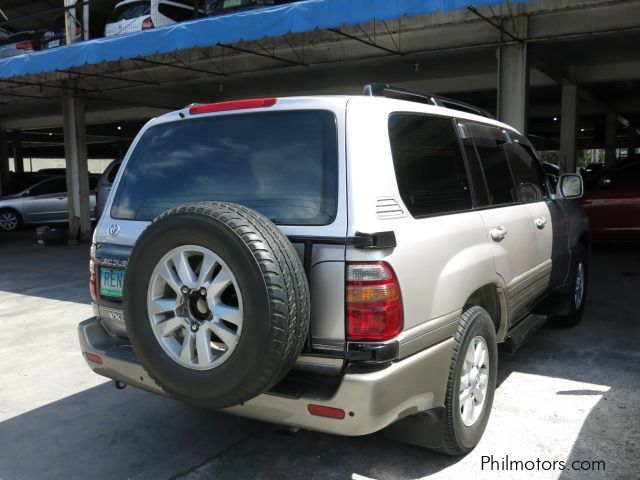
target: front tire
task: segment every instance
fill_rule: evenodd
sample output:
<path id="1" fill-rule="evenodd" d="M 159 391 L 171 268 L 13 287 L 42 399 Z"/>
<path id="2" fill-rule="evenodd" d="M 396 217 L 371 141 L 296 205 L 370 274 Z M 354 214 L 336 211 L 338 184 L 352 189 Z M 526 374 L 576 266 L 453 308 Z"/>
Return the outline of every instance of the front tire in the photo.
<path id="1" fill-rule="evenodd" d="M 22 225 L 22 219 L 19 213 L 12 209 L 6 209 L 0 210 L 0 230 L 9 232 L 12 231 L 16 231 L 20 229 Z"/>
<path id="2" fill-rule="evenodd" d="M 445 405 L 444 433 L 440 451 L 450 455 L 465 455 L 475 448 L 484 433 L 490 414 L 495 391 L 497 372 L 497 349 L 495 329 L 492 319 L 484 309 L 478 306 L 474 306 L 464 311 L 460 318 L 458 329 L 454 338 L 454 350 L 449 374 Z"/>

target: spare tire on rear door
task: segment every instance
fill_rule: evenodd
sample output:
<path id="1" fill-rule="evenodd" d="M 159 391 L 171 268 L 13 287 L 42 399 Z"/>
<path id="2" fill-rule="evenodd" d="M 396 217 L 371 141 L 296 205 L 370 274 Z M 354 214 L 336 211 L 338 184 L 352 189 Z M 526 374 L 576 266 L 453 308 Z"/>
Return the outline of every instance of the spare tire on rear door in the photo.
<path id="1" fill-rule="evenodd" d="M 123 297 L 127 330 L 138 358 L 151 377 L 170 395 L 180 400 L 207 407 L 220 408 L 242 403 L 273 387 L 290 369 L 301 351 L 308 333 L 310 310 L 309 289 L 301 261 L 293 246 L 272 222 L 257 212 L 235 204 L 220 202 L 201 202 L 174 208 L 157 217 L 139 238 L 132 252 L 125 277 Z"/>

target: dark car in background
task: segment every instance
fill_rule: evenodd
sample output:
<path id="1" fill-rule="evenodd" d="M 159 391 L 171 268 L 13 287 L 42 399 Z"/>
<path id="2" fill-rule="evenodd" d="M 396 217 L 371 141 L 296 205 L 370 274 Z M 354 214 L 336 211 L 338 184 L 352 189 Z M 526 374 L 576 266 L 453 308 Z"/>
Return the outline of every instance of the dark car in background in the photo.
<path id="1" fill-rule="evenodd" d="M 34 31 L 26 31 L 22 32 L 16 33 L 0 39 L 0 58 L 6 58 L 32 52 L 40 49 L 40 34 Z"/>
<path id="2" fill-rule="evenodd" d="M 598 173 L 585 179 L 585 193 L 581 201 L 583 207 L 590 221 L 593 240 L 600 242 L 640 242 L 640 159 L 622 161 L 603 169 Z"/>
<path id="3" fill-rule="evenodd" d="M 100 218 L 104 209 L 108 197 L 116 177 L 122 163 L 122 160 L 115 160 L 110 163 L 99 178 L 96 188 L 96 217 Z"/>
<path id="4" fill-rule="evenodd" d="M 64 18 L 62 17 L 57 20 L 51 28 L 43 30 L 41 33 L 40 45 L 43 50 L 66 45 L 66 31 Z M 73 42 L 77 41 L 82 38 L 82 24 L 76 20 L 75 23 Z"/>

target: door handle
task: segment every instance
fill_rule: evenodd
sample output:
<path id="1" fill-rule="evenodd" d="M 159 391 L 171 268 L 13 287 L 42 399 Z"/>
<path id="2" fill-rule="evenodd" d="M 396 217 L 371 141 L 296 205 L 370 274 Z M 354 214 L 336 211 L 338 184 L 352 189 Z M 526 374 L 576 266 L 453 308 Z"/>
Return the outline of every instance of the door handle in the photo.
<path id="1" fill-rule="evenodd" d="M 492 239 L 496 242 L 499 242 L 503 240 L 507 235 L 507 231 L 505 227 L 503 226 L 499 226 L 490 230 L 490 234 Z"/>
<path id="2" fill-rule="evenodd" d="M 546 220 L 545 217 L 539 217 L 535 219 L 535 224 L 537 228 L 541 230 L 545 228 L 546 224 Z"/>

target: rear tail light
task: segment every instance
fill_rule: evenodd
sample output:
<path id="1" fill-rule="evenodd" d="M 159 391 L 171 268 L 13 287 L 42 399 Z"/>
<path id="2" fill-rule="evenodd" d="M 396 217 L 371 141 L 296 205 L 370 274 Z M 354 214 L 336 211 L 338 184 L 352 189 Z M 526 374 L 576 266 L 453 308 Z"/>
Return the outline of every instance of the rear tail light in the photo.
<path id="1" fill-rule="evenodd" d="M 97 290 L 96 269 L 96 265 L 94 261 L 90 259 L 90 292 L 93 303 L 97 300 Z"/>
<path id="2" fill-rule="evenodd" d="M 193 106 L 189 108 L 189 113 L 192 115 L 208 113 L 234 110 L 271 107 L 276 104 L 277 100 L 276 98 L 264 98 L 260 99 L 249 99 L 232 101 L 198 105 Z"/>
<path id="3" fill-rule="evenodd" d="M 38 48 L 38 43 L 34 41 L 26 41 L 16 44 L 16 48 L 19 50 L 34 50 Z"/>
<path id="4" fill-rule="evenodd" d="M 391 266 L 384 262 L 354 263 L 349 262 L 347 266 L 346 275 L 346 302 L 347 334 L 349 340 L 370 341 L 383 341 L 396 337 L 402 330 L 404 324 L 402 298 L 399 282 Z"/>
<path id="5" fill-rule="evenodd" d="M 144 19 L 142 23 L 142 30 L 147 30 L 152 29 L 154 28 L 154 24 L 151 17 L 148 17 Z"/>

